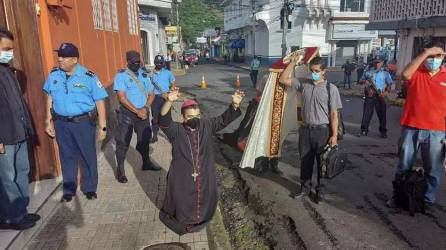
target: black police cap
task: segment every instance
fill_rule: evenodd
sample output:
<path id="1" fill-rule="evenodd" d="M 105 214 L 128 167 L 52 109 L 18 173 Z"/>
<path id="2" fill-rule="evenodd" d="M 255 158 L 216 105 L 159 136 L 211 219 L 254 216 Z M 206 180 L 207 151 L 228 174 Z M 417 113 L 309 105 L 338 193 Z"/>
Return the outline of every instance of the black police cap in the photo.
<path id="1" fill-rule="evenodd" d="M 138 62 L 142 61 L 141 60 L 140 57 L 140 53 L 136 51 L 132 50 L 131 51 L 127 51 L 126 54 L 126 58 L 127 62 L 133 63 Z"/>
<path id="2" fill-rule="evenodd" d="M 163 65 L 165 61 L 163 56 L 161 55 L 157 55 L 154 60 L 154 64 L 157 65 Z"/>
<path id="3" fill-rule="evenodd" d="M 79 51 L 78 49 L 74 44 L 70 43 L 62 43 L 59 48 L 58 50 L 54 50 L 58 53 L 58 57 L 79 57 Z"/>

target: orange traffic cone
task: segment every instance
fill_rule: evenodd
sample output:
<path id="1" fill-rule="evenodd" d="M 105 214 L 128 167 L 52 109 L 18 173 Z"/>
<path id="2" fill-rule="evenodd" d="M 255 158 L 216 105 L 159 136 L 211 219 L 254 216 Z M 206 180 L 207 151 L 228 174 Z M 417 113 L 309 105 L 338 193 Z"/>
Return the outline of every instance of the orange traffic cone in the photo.
<path id="1" fill-rule="evenodd" d="M 201 89 L 206 89 L 207 87 L 206 80 L 205 82 L 205 78 L 206 77 L 202 76 L 201 87 Z"/>
<path id="2" fill-rule="evenodd" d="M 240 87 L 240 76 L 238 73 L 235 84 L 235 88 L 239 89 Z"/>

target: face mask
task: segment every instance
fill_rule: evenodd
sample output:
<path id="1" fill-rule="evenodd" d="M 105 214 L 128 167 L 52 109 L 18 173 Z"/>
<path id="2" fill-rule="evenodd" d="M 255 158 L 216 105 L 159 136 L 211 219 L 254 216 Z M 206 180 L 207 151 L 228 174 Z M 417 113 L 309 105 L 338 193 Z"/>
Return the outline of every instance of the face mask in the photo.
<path id="1" fill-rule="evenodd" d="M 128 68 L 132 71 L 136 73 L 140 68 L 140 64 L 128 64 Z"/>
<path id="2" fill-rule="evenodd" d="M 440 58 L 428 58 L 425 63 L 426 68 L 430 71 L 435 71 L 439 69 L 441 65 L 443 60 Z"/>
<path id="3" fill-rule="evenodd" d="M 319 72 L 312 72 L 311 75 L 311 79 L 314 81 L 319 81 L 321 78 L 321 73 Z"/>
<path id="4" fill-rule="evenodd" d="M 190 119 L 186 121 L 186 125 L 192 129 L 194 129 L 198 128 L 200 122 L 200 118 L 195 117 L 195 118 Z"/>
<path id="5" fill-rule="evenodd" d="M 10 62 L 13 58 L 13 50 L 9 50 L 11 51 L 1 51 L 0 54 L 0 63 L 4 63 L 5 64 Z"/>

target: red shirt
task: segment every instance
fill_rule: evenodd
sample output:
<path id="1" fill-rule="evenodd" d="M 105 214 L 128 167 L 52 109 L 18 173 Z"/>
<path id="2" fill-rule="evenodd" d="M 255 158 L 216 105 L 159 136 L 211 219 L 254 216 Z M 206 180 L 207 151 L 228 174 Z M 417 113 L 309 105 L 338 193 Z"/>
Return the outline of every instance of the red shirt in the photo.
<path id="1" fill-rule="evenodd" d="M 407 95 L 402 117 L 400 121 L 401 125 L 420 129 L 440 131 L 445 131 L 446 115 L 446 68 L 442 65 L 439 72 L 433 76 L 430 75 L 428 70 L 422 65 L 413 75 L 409 81 L 407 87 Z"/>

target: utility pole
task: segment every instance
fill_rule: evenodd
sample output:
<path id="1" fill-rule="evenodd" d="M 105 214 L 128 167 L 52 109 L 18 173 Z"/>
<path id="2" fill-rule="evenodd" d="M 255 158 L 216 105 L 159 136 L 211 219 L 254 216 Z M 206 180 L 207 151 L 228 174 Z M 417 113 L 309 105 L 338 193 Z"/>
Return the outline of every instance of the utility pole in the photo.
<path id="1" fill-rule="evenodd" d="M 288 0 L 284 0 L 284 3 L 282 11 L 283 13 L 282 24 L 283 28 L 282 37 L 282 57 L 286 56 L 287 48 L 287 42 L 288 24 L 288 7 L 289 3 Z"/>
<path id="2" fill-rule="evenodd" d="M 256 15 L 255 17 L 256 11 L 256 4 L 255 0 L 251 0 L 252 10 L 252 39 L 253 53 L 253 57 L 256 56 L 256 22 Z"/>
<path id="3" fill-rule="evenodd" d="M 176 62 L 177 70 L 179 67 L 179 55 L 182 51 L 182 43 L 181 28 L 179 22 L 179 2 L 181 2 L 181 0 L 175 0 L 176 12 L 176 19 L 177 37 L 179 45 L 179 49 L 181 49 L 175 54 L 177 55 Z"/>

